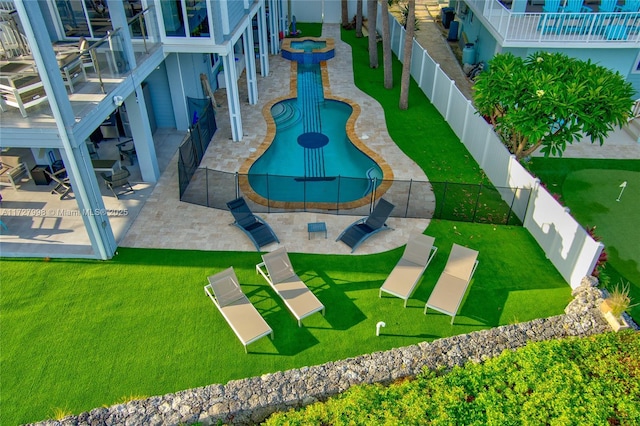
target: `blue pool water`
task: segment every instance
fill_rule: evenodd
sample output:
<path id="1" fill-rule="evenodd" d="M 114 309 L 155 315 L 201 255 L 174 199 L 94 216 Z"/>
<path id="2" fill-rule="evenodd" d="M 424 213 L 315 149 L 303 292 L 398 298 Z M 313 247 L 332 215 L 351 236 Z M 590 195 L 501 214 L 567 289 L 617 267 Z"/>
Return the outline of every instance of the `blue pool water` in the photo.
<path id="1" fill-rule="evenodd" d="M 303 40 L 305 41 L 291 41 L 291 48 L 296 49 L 304 50 L 306 52 L 312 52 L 313 50 L 317 50 L 322 49 L 326 47 L 326 41 Z"/>
<path id="2" fill-rule="evenodd" d="M 254 163 L 249 170 L 249 182 L 253 190 L 263 197 L 273 201 L 294 202 L 313 202 L 342 203 L 358 200 L 368 195 L 380 182 L 382 171 L 376 162 L 357 148 L 348 138 L 346 132 L 346 123 L 353 111 L 351 106 L 343 102 L 324 98 L 319 64 L 298 64 L 297 79 L 298 97 L 276 103 L 271 109 L 276 126 L 276 135 L 271 145 Z"/>

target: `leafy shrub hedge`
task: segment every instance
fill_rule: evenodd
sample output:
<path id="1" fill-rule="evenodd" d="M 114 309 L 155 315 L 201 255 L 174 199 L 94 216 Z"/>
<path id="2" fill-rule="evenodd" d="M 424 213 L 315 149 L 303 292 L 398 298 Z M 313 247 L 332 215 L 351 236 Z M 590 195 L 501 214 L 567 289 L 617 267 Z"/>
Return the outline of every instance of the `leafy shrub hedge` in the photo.
<path id="1" fill-rule="evenodd" d="M 319 402 L 298 410 L 274 414 L 264 423 L 268 425 L 329 424 L 333 425 L 352 424 L 388 425 L 451 424 L 479 425 L 496 424 L 545 424 L 554 425 L 577 424 L 640 425 L 640 334 L 632 331 L 621 333 L 608 333 L 582 339 L 568 339 L 534 343 L 516 351 L 506 351 L 500 356 L 480 364 L 472 363 L 451 370 L 427 371 L 413 380 L 402 380 L 389 386 L 377 385 L 356 386 L 324 403 Z"/>

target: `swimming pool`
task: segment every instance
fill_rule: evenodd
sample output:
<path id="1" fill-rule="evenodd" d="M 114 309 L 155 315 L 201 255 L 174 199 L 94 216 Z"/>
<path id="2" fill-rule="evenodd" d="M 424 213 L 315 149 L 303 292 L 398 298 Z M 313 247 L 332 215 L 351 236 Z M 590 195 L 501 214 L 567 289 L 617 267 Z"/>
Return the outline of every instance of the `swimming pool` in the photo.
<path id="1" fill-rule="evenodd" d="M 249 167 L 248 182 L 253 192 L 270 201 L 282 202 L 347 203 L 365 199 L 381 183 L 384 176 L 382 169 L 375 161 L 356 146 L 347 134 L 349 120 L 354 114 L 354 107 L 345 102 L 324 97 L 320 64 L 305 62 L 297 63 L 296 84 L 298 97 L 279 101 L 273 104 L 269 111 L 275 124 L 275 135 L 267 150 Z"/>

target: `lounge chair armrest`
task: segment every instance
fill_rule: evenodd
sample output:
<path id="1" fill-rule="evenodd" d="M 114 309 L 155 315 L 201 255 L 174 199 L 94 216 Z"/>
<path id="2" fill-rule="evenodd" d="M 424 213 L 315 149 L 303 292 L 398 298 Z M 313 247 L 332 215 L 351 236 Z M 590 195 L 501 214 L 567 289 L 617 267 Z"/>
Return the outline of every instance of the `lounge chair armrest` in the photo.
<path id="1" fill-rule="evenodd" d="M 268 283 L 272 285 L 273 284 L 269 276 L 268 271 L 264 262 L 262 262 L 256 265 L 256 273 L 260 274 L 266 279 Z"/>
<path id="2" fill-rule="evenodd" d="M 217 302 L 214 295 L 213 294 L 212 290 L 211 285 L 207 284 L 209 285 L 204 286 L 204 290 L 206 295 L 211 299 L 213 303 L 217 306 Z"/>

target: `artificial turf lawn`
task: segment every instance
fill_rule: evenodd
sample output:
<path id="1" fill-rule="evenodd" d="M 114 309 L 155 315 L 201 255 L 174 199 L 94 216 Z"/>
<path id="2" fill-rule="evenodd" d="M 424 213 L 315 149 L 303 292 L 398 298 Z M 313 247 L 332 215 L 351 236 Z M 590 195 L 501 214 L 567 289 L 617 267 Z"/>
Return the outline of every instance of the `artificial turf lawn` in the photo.
<path id="1" fill-rule="evenodd" d="M 377 291 L 401 255 L 402 248 L 380 254 L 363 256 L 290 254 L 295 270 L 326 306 L 326 317 L 316 314 L 305 319 L 302 329 L 255 269 L 261 259 L 259 253 L 211 252 L 121 248 L 111 261 L 69 260 L 2 260 L 1 343 L 2 392 L 0 424 L 17 424 L 52 417 L 56 407 L 75 413 L 118 402 L 130 396 L 149 396 L 330 361 L 492 327 L 561 313 L 570 299 L 570 289 L 548 261 L 524 228 L 437 221 L 433 221 L 426 233 L 435 237 L 439 250 L 406 309 L 401 299 L 385 295 L 380 299 Z M 207 276 L 222 270 L 233 264 L 244 291 L 274 330 L 275 340 L 265 338 L 249 346 L 249 356 L 203 290 Z M 479 266 L 453 326 L 448 316 L 433 311 L 423 314 L 424 304 L 444 266 L 453 242 L 479 250 Z M 387 322 L 380 337 L 374 336 L 377 321 Z M 528 259 L 525 268 L 518 259 Z"/>
<path id="2" fill-rule="evenodd" d="M 378 295 L 378 289 L 399 258 L 403 248 L 375 255 L 353 256 L 290 254 L 296 270 L 327 308 L 326 317 L 316 314 L 306 319 L 302 329 L 254 269 L 261 260 L 259 253 L 210 252 L 119 248 L 119 254 L 109 261 L 53 260 L 0 260 L 2 279 L 0 355 L 2 378 L 0 424 L 13 424 L 53 417 L 55 407 L 75 413 L 138 396 L 149 396 L 343 358 L 561 313 L 570 299 L 570 289 L 526 230 L 521 228 L 433 220 L 426 233 L 435 237 L 439 250 L 405 310 L 401 299 Z M 412 80 L 408 111 L 398 111 L 400 65 L 394 58 L 395 88 L 389 92 L 382 88 L 382 68 L 369 70 L 365 39 L 355 39 L 352 32 L 342 33 L 354 46 L 355 82 L 383 104 L 392 138 L 422 167 L 432 181 L 486 182 L 483 173 L 443 119 Z M 249 356 L 204 292 L 207 276 L 233 265 L 243 288 L 275 332 L 275 340 L 263 339 L 249 346 Z M 454 242 L 478 250 L 480 263 L 453 327 L 449 317 L 430 310 L 426 316 L 421 312 Z M 382 319 L 387 324 L 380 337 L 375 337 L 375 324 Z"/>
<path id="3" fill-rule="evenodd" d="M 607 287 L 611 289 L 622 282 L 630 284 L 630 295 L 634 304 L 640 302 L 640 227 L 636 225 L 640 203 L 640 160 L 569 159 L 563 158 L 533 158 L 529 167 L 551 191 L 561 196 L 560 201 L 568 207 L 575 218 L 584 227 L 596 227 L 595 232 L 605 245 L 608 256 L 605 272 L 611 279 Z M 628 310 L 630 314 L 636 321 L 640 321 L 640 304 Z M 622 190 L 619 185 L 626 181 L 627 185 L 619 201 L 616 201 Z"/>

